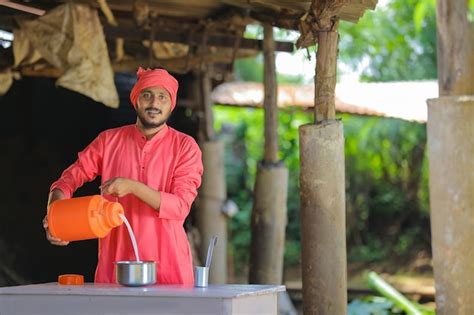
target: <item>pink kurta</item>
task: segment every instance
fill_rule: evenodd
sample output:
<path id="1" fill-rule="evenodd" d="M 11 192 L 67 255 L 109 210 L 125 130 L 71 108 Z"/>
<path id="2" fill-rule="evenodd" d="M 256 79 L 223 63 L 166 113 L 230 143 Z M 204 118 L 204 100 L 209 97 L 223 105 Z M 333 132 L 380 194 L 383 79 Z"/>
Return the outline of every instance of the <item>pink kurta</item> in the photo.
<path id="1" fill-rule="evenodd" d="M 194 284 L 191 252 L 183 225 L 201 182 L 201 177 L 203 169 L 200 150 L 193 138 L 166 126 L 151 139 L 147 140 L 134 124 L 123 127 L 104 131 L 78 155 L 78 160 L 64 171 L 60 179 L 51 185 L 51 190 L 58 188 L 62 190 L 67 198 L 71 197 L 74 191 L 85 183 L 100 175 L 102 183 L 114 177 L 124 177 L 139 181 L 156 190 L 161 192 L 161 204 L 159 212 L 131 194 L 117 199 L 125 209 L 125 214 L 131 225 L 136 237 L 141 260 L 157 261 L 157 282 L 169 284 Z M 126 227 L 124 223 L 99 241 L 98 263 L 94 281 L 101 283 L 115 283 L 114 262 L 124 260 L 135 260 L 132 244 Z M 106 196 L 110 200 L 116 200 L 111 196 Z"/>

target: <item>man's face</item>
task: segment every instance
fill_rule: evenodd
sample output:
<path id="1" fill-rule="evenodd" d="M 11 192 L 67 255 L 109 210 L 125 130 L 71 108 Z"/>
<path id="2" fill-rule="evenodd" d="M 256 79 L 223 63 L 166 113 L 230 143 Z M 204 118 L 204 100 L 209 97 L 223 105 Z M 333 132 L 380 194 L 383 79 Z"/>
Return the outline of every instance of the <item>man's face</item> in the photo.
<path id="1" fill-rule="evenodd" d="M 138 118 L 142 125 L 146 129 L 151 129 L 159 127 L 165 123 L 171 114 L 171 98 L 169 93 L 164 89 L 160 87 L 151 87 L 142 90 L 138 96 L 136 110 Z"/>

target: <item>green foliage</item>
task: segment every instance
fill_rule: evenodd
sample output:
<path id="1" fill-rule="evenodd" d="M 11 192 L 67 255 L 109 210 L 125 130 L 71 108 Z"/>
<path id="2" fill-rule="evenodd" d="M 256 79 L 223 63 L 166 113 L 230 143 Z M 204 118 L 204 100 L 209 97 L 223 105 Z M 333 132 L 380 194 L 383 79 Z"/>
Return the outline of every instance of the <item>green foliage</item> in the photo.
<path id="1" fill-rule="evenodd" d="M 235 74 L 235 79 L 238 81 L 263 82 L 263 75 L 264 71 L 263 58 L 262 54 L 250 58 L 240 59 L 236 61 Z M 302 74 L 296 75 L 292 75 L 277 73 L 277 82 L 280 84 L 302 84 L 304 79 Z"/>
<path id="2" fill-rule="evenodd" d="M 469 9 L 467 14 L 468 20 L 471 24 L 474 24 L 474 0 L 469 0 Z"/>
<path id="3" fill-rule="evenodd" d="M 254 57 L 239 59 L 235 61 L 235 69 L 234 73 L 236 81 L 263 82 L 264 67 L 263 60 L 263 54 L 260 53 Z M 302 84 L 304 79 L 302 74 L 296 74 L 292 75 L 277 73 L 277 81 L 281 84 Z M 263 27 L 260 25 L 248 25 L 245 32 L 244 37 L 254 39 L 263 39 Z M 286 41 L 293 40 L 297 37 L 294 31 L 291 31 L 274 27 L 274 39 Z"/>
<path id="4" fill-rule="evenodd" d="M 225 161 L 227 176 L 226 176 L 228 196 L 239 206 L 240 211 L 231 221 L 230 227 L 237 271 L 241 271 L 249 259 L 250 229 L 250 216 L 252 208 L 253 194 L 257 163 L 262 159 L 264 143 L 263 130 L 263 109 L 216 107 L 215 112 L 215 128 L 220 131 L 220 136 L 226 144 L 226 150 Z M 299 262 L 300 245 L 299 228 L 299 158 L 298 127 L 311 121 L 311 116 L 305 112 L 291 111 L 281 111 L 279 115 L 279 135 L 280 157 L 289 169 L 287 242 L 286 240 L 285 261 L 289 264 L 295 264 Z"/>
<path id="5" fill-rule="evenodd" d="M 436 21 L 434 0 L 391 0 L 386 7 L 366 12 L 357 24 L 342 22 L 340 26 L 340 60 L 349 65 L 355 70 L 362 68 L 361 79 L 365 81 L 387 81 L 433 79 L 437 78 L 436 49 Z"/>
<path id="6" fill-rule="evenodd" d="M 384 297 L 376 296 L 368 296 L 361 298 L 352 300 L 348 305 L 348 315 L 388 315 L 407 314 L 395 306 L 393 302 L 388 299 Z M 435 315 L 435 311 L 433 309 L 422 306 L 415 303 L 422 315 Z"/>
<path id="7" fill-rule="evenodd" d="M 390 254 L 403 254 L 415 246 L 429 249 L 429 219 L 427 175 L 426 142 L 426 126 L 394 119 L 371 117 L 355 117 L 348 115 L 343 115 L 345 129 L 346 187 L 348 240 L 350 245 L 349 250 L 349 260 L 370 261 L 381 259 Z"/>
<path id="8" fill-rule="evenodd" d="M 235 61 L 236 65 L 235 66 L 235 80 L 240 81 L 263 82 L 263 60 L 261 54 L 255 57 L 240 59 Z"/>
<path id="9" fill-rule="evenodd" d="M 429 221 L 427 175 L 425 151 L 426 137 L 426 126 L 394 119 L 342 115 L 345 133 L 346 185 L 347 213 L 348 249 L 349 261 L 375 261 L 396 255 L 401 255 L 417 247 L 429 248 Z M 250 216 L 252 207 L 256 168 L 263 155 L 264 140 L 263 133 L 263 109 L 215 107 L 215 127 L 226 144 L 226 164 L 228 196 L 238 204 L 240 211 L 231 221 L 230 229 L 235 263 L 238 272 L 243 270 L 249 259 L 250 229 Z M 288 206 L 288 222 L 286 234 L 285 264 L 290 265 L 298 264 L 300 258 L 300 227 L 299 156 L 298 127 L 313 120 L 311 113 L 294 110 L 279 111 L 279 135 L 280 157 L 289 169 Z"/>
<path id="10" fill-rule="evenodd" d="M 422 0 L 424 1 L 419 1 L 416 5 L 414 11 L 414 16 L 413 16 L 415 28 L 416 32 L 419 33 L 421 32 L 424 25 L 423 25 L 428 12 L 431 12 L 435 10 L 436 2 L 436 0 Z"/>
<path id="11" fill-rule="evenodd" d="M 397 309 L 392 302 L 385 298 L 376 296 L 370 296 L 360 299 L 355 299 L 351 301 L 348 306 L 348 315 L 383 315 L 402 314 L 401 310 Z"/>
<path id="12" fill-rule="evenodd" d="M 368 262 L 379 261 L 386 257 L 390 251 L 388 247 L 384 244 L 380 238 L 375 236 L 371 234 L 366 235 L 365 231 L 359 233 L 364 237 L 364 241 L 359 244 L 353 245 L 352 242 L 349 242 L 348 251 L 348 257 L 350 261 L 354 261 L 368 263 Z"/>
<path id="13" fill-rule="evenodd" d="M 430 237 L 429 232 L 428 168 L 426 160 L 426 126 L 394 119 L 342 115 L 345 131 L 346 193 L 348 252 L 349 261 L 377 261 L 393 255 L 401 255 L 419 247 L 429 250 Z M 362 81 L 377 81 L 432 79 L 437 78 L 436 47 L 435 0 L 392 0 L 386 7 L 367 12 L 357 24 L 342 22 L 340 28 L 339 60 L 357 70 L 362 68 Z M 229 153 L 226 157 L 228 195 L 239 205 L 241 212 L 230 222 L 236 266 L 245 265 L 248 259 L 248 248 L 250 240 L 250 216 L 256 167 L 263 154 L 263 111 L 259 109 L 219 108 L 216 112 L 216 130 L 232 129 L 235 135 L 226 139 Z M 300 240 L 299 159 L 298 126 L 312 121 L 312 114 L 295 111 L 279 111 L 280 156 L 289 169 L 288 206 L 288 220 L 285 259 L 286 264 L 295 264 L 299 262 Z M 236 76 L 237 80 L 263 82 L 263 59 L 261 54 L 255 57 L 237 61 Z M 262 38 L 262 27 L 255 26 L 247 29 L 246 36 L 250 38 Z M 302 82 L 301 77 L 282 76 L 278 74 L 279 83 Z M 469 0 L 470 7 L 468 17 L 474 12 L 474 0 Z M 276 31 L 277 36 L 284 37 L 286 33 Z"/>

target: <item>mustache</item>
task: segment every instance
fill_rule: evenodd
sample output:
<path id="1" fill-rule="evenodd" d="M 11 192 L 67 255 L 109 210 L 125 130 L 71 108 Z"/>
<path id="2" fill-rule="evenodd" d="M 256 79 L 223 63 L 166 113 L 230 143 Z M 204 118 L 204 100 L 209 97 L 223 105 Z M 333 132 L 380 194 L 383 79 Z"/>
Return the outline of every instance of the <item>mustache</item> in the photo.
<path id="1" fill-rule="evenodd" d="M 158 108 L 154 107 L 147 107 L 146 106 L 145 111 L 153 110 L 154 111 L 158 111 L 161 115 L 162 111 L 162 110 Z"/>

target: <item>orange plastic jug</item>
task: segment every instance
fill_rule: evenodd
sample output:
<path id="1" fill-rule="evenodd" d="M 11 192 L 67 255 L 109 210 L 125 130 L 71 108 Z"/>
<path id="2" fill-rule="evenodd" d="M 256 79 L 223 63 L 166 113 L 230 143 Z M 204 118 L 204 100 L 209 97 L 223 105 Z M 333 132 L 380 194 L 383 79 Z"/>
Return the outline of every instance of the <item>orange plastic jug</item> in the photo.
<path id="1" fill-rule="evenodd" d="M 48 215 L 48 225 L 51 235 L 65 241 L 71 241 L 82 240 L 105 237 L 113 228 L 122 224 L 123 221 L 118 214 L 125 214 L 121 203 L 108 201 L 99 195 L 80 197 L 55 201 L 50 205 Z"/>

